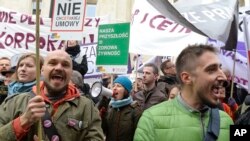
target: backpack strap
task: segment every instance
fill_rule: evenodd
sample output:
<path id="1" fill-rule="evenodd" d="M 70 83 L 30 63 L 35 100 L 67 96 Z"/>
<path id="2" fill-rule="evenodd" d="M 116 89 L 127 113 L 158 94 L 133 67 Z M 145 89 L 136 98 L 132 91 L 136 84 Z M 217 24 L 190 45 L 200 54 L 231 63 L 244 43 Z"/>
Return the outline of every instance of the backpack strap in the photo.
<path id="1" fill-rule="evenodd" d="M 219 109 L 215 108 L 212 108 L 210 114 L 210 118 L 209 120 L 207 132 L 205 136 L 204 141 L 216 141 L 218 138 L 220 130 L 220 120 Z"/>
<path id="2" fill-rule="evenodd" d="M 58 133 L 56 128 L 53 123 L 50 115 L 47 108 L 46 109 L 45 114 L 42 118 L 42 125 L 45 133 L 49 139 L 51 141 L 55 140 L 60 141 L 61 141 L 61 137 L 59 133 Z M 32 91 L 31 90 L 31 95 L 34 96 L 35 96 L 34 92 Z"/>

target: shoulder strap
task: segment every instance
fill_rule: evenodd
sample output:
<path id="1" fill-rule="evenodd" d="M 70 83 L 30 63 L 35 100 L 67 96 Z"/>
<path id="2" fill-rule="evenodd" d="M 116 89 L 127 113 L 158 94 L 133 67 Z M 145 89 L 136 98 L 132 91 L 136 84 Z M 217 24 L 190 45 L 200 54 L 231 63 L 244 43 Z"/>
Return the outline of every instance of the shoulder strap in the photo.
<path id="1" fill-rule="evenodd" d="M 46 110 L 45 114 L 42 118 L 42 125 L 45 133 L 49 139 L 50 140 L 52 141 L 55 140 L 61 141 L 61 137 L 59 133 L 58 134 L 57 130 L 52 121 L 49 113 L 47 107 Z M 34 96 L 35 96 L 34 92 L 32 91 L 31 90 L 31 95 Z"/>
<path id="2" fill-rule="evenodd" d="M 219 110 L 216 108 L 212 108 L 210 114 L 210 118 L 209 120 L 207 132 L 205 136 L 204 141 L 216 141 L 219 135 L 220 129 L 220 119 Z"/>

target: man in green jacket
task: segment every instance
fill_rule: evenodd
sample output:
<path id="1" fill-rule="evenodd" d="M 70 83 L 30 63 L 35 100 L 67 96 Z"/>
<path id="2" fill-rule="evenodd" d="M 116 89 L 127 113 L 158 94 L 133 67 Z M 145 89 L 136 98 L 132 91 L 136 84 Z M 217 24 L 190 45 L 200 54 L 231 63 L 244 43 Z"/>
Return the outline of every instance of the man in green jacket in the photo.
<path id="1" fill-rule="evenodd" d="M 0 141 L 31 141 L 38 140 L 37 133 L 37 124 L 40 119 L 42 119 L 42 129 L 43 133 L 42 138 L 45 141 L 87 141 L 100 141 L 104 140 L 104 135 L 101 126 L 101 121 L 98 110 L 95 108 L 93 103 L 87 98 L 80 95 L 77 89 L 73 84 L 69 83 L 72 75 L 72 61 L 69 55 L 65 51 L 57 50 L 56 51 L 50 52 L 45 59 L 42 69 L 42 73 L 44 81 L 40 83 L 40 95 L 36 94 L 36 87 L 33 87 L 33 93 L 27 93 L 15 95 L 6 99 L 0 107 Z M 23 75 L 23 77 L 28 77 L 27 75 Z"/>
<path id="2" fill-rule="evenodd" d="M 210 141 L 214 140 L 223 141 L 229 141 L 229 127 L 233 123 L 230 117 L 223 111 L 218 111 L 217 107 L 219 96 L 218 91 L 225 83 L 226 77 L 221 68 L 221 64 L 217 55 L 217 50 L 211 46 L 207 45 L 192 45 L 183 50 L 178 57 L 176 61 L 176 65 L 177 77 L 181 85 L 181 93 L 173 100 L 167 101 L 152 107 L 145 111 L 139 121 L 134 138 L 135 141 Z"/>

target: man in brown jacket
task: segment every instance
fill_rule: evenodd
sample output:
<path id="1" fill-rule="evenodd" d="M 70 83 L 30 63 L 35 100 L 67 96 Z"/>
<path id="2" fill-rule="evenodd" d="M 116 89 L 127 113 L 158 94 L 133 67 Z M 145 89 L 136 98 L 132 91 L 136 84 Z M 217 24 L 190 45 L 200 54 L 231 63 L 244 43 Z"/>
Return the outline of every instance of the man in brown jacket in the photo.
<path id="1" fill-rule="evenodd" d="M 49 53 L 45 60 L 42 70 L 42 74 L 44 79 L 40 86 L 40 95 L 36 94 L 36 87 L 33 87 L 33 93 L 26 93 L 15 95 L 6 99 L 0 108 L 0 137 L 1 141 L 31 141 L 38 140 L 37 135 L 37 121 L 42 118 L 43 134 L 43 140 L 46 141 L 52 140 L 61 141 L 100 141 L 105 139 L 101 127 L 101 120 L 97 109 L 95 108 L 93 103 L 88 98 L 81 96 L 78 91 L 70 82 L 72 71 L 72 61 L 69 55 L 65 51 L 57 50 Z M 47 128 L 52 130 L 53 125 L 55 127 L 54 132 L 48 132 Z M 47 114 L 49 118 L 45 118 Z"/>
<path id="2" fill-rule="evenodd" d="M 159 71 L 156 65 L 151 63 L 147 63 L 149 64 L 145 64 L 143 68 L 143 79 L 142 79 L 144 86 L 144 90 L 137 93 L 133 95 L 133 99 L 137 101 L 138 101 L 141 106 L 142 110 L 145 110 L 149 108 L 154 105 L 167 100 L 167 96 L 159 90 L 156 86 L 157 80 L 159 75 Z"/>

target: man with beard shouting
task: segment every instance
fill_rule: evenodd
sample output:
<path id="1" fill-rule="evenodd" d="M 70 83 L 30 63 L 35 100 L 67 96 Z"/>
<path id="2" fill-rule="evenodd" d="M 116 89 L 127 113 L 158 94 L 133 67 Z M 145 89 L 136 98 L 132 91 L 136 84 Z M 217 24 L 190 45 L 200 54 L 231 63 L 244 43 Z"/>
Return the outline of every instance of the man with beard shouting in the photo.
<path id="1" fill-rule="evenodd" d="M 36 94 L 36 86 L 33 87 L 32 93 L 26 93 L 15 95 L 6 99 L 0 108 L 0 137 L 1 141 L 30 141 L 37 140 L 37 123 L 41 118 L 43 129 L 43 141 L 53 140 L 60 141 L 93 140 L 98 141 L 104 140 L 104 136 L 101 127 L 101 121 L 98 110 L 94 106 L 93 102 L 84 96 L 80 96 L 78 91 L 70 81 L 72 73 L 72 61 L 69 55 L 65 51 L 57 50 L 56 51 L 50 52 L 45 59 L 45 61 L 41 71 L 44 79 L 40 84 L 40 94 Z"/>

